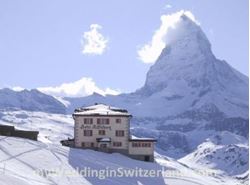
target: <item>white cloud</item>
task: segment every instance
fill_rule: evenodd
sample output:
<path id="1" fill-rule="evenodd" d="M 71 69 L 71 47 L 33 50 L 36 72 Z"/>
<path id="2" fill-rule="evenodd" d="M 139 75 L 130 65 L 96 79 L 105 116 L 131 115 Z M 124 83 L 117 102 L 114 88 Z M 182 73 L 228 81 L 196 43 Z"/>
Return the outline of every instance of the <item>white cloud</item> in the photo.
<path id="1" fill-rule="evenodd" d="M 90 26 L 90 30 L 84 33 L 81 40 L 82 49 L 82 53 L 85 54 L 99 55 L 103 54 L 103 53 L 107 47 L 108 39 L 103 36 L 100 32 L 100 31 L 102 28 L 103 27 L 97 24 L 91 24 Z"/>
<path id="2" fill-rule="evenodd" d="M 11 89 L 18 92 L 21 91 L 22 91 L 26 88 L 23 88 L 19 86 L 14 86 L 16 87 L 12 87 Z"/>
<path id="3" fill-rule="evenodd" d="M 167 35 L 168 32 L 170 28 L 174 28 L 178 23 L 180 21 L 180 17 L 184 14 L 188 17 L 193 21 L 199 24 L 195 19 L 193 15 L 190 11 L 186 11 L 182 10 L 180 11 L 170 15 L 162 15 L 161 18 L 161 24 L 160 28 L 156 30 L 150 42 L 146 44 L 137 51 L 140 60 L 144 62 L 145 63 L 154 63 L 157 59 L 161 53 L 161 52 L 166 46 L 170 41 L 172 39 L 170 35 Z"/>
<path id="4" fill-rule="evenodd" d="M 164 8 L 164 9 L 168 9 L 172 8 L 172 5 L 168 4 L 166 4 Z"/>
<path id="5" fill-rule="evenodd" d="M 79 80 L 74 82 L 68 83 L 64 83 L 58 86 L 54 87 L 44 87 L 36 88 L 40 91 L 46 94 L 47 94 L 58 97 L 81 97 L 90 95 L 94 93 L 95 92 L 104 96 L 108 94 L 115 95 L 119 94 L 120 93 L 118 90 L 114 90 L 109 88 L 103 89 L 99 88 L 95 83 L 92 78 L 88 78 L 84 77 Z"/>

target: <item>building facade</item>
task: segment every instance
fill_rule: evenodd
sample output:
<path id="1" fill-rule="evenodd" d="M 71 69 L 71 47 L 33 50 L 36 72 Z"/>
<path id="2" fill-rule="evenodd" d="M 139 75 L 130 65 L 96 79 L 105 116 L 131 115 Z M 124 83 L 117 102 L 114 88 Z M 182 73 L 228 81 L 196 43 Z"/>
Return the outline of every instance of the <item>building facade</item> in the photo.
<path id="1" fill-rule="evenodd" d="M 152 138 L 136 138 L 130 135 L 130 120 L 132 116 L 128 112 L 127 110 L 109 106 L 102 104 L 96 104 L 92 106 L 79 108 L 74 111 L 73 117 L 75 122 L 74 131 L 74 146 L 79 148 L 92 149 L 104 152 L 112 153 L 115 152 L 121 153 L 135 159 L 146 161 L 154 161 L 154 143 L 156 140 Z"/>

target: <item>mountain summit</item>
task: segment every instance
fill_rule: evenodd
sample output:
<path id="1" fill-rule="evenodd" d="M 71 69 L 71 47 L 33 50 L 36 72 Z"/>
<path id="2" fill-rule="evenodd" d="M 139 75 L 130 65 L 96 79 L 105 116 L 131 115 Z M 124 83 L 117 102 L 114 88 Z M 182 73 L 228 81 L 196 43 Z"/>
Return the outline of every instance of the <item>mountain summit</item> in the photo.
<path id="1" fill-rule="evenodd" d="M 161 89 L 167 86 L 167 80 L 176 79 L 180 77 L 180 75 L 185 76 L 187 72 L 191 68 L 195 65 L 201 65 L 202 62 L 206 66 L 205 62 L 213 61 L 215 59 L 213 55 L 211 50 L 211 46 L 205 35 L 199 26 L 184 14 L 183 14 L 173 28 L 169 28 L 166 34 L 166 45 L 158 59 L 147 74 L 146 82 L 145 87 L 149 92 L 147 93 L 152 93 Z M 170 73 L 174 71 L 174 74 Z"/>
<path id="2" fill-rule="evenodd" d="M 150 69 L 147 74 L 145 85 L 135 93 L 145 97 L 157 99 L 160 98 L 166 102 L 165 107 L 165 115 L 173 114 L 182 111 L 195 108 L 200 108 L 205 105 L 212 105 L 229 116 L 235 115 L 239 116 L 248 117 L 247 111 L 248 107 L 248 78 L 237 71 L 230 66 L 224 61 L 217 59 L 212 52 L 210 43 L 198 24 L 192 20 L 183 13 L 173 28 L 169 28 L 166 34 L 166 46 L 155 63 Z M 174 108 L 176 110 L 169 111 Z"/>

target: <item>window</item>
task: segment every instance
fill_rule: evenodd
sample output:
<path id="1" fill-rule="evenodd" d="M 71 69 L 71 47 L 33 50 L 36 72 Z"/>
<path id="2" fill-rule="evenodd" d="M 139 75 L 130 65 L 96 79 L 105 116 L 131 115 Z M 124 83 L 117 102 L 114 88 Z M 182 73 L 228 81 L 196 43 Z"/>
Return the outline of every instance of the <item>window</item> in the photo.
<path id="1" fill-rule="evenodd" d="M 119 137 L 123 137 L 125 134 L 124 130 L 116 130 L 116 136 Z"/>
<path id="2" fill-rule="evenodd" d="M 121 147 L 122 146 L 122 142 L 113 142 L 113 146 L 116 147 Z"/>
<path id="3" fill-rule="evenodd" d="M 99 135 L 105 135 L 105 130 L 99 130 Z"/>
<path id="4" fill-rule="evenodd" d="M 83 142 L 81 143 L 82 147 L 94 147 L 94 143 L 92 142 Z"/>
<path id="5" fill-rule="evenodd" d="M 97 124 L 109 124 L 109 119 L 107 118 L 98 118 L 97 120 Z"/>
<path id="6" fill-rule="evenodd" d="M 151 147 L 151 143 L 143 142 L 132 142 L 132 147 Z"/>
<path id="7" fill-rule="evenodd" d="M 93 124 L 93 119 L 91 118 L 84 118 L 84 124 Z"/>
<path id="8" fill-rule="evenodd" d="M 92 136 L 93 134 L 92 130 L 84 130 L 84 136 Z"/>
<path id="9" fill-rule="evenodd" d="M 150 156 L 146 155 L 145 157 L 144 155 L 144 161 L 150 161 Z"/>
<path id="10" fill-rule="evenodd" d="M 116 123 L 121 123 L 121 119 L 119 118 L 117 118 L 116 121 Z"/>
<path id="11" fill-rule="evenodd" d="M 142 143 L 142 147 L 151 147 L 151 143 Z"/>
<path id="12" fill-rule="evenodd" d="M 140 143 L 136 142 L 133 142 L 132 145 L 132 147 L 140 147 Z"/>

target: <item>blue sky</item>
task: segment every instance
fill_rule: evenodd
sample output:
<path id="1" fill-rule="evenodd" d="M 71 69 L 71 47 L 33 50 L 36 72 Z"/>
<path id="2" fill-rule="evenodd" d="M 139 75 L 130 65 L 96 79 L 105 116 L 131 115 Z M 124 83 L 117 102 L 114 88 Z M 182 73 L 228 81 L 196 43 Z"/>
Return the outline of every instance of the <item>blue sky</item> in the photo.
<path id="1" fill-rule="evenodd" d="M 78 84 L 87 83 L 91 88 L 106 91 L 113 89 L 125 92 L 129 92 L 141 87 L 144 83 L 147 72 L 152 63 L 143 63 L 138 56 L 138 50 L 150 41 L 155 32 L 161 25 L 160 16 L 170 14 L 182 10 L 189 10 L 200 23 L 203 30 L 212 44 L 212 50 L 217 58 L 224 59 L 232 66 L 248 76 L 248 0 L 242 0 L 202 0 L 174 0 L 170 1 L 158 0 L 147 0 L 122 1 L 109 0 L 103 1 L 91 0 L 77 0 L 73 1 L 61 0 L 43 0 L 37 1 L 27 0 L 23 1 L 17 0 L 10 1 L 0 1 L 0 60 L 1 64 L 0 87 L 13 87 L 18 86 L 26 88 L 49 87 L 59 86 L 64 83 L 71 83 L 73 89 L 74 82 L 78 80 Z M 105 42 L 105 48 L 91 54 L 91 48 L 83 52 L 87 37 L 83 38 L 85 33 L 89 33 L 92 28 L 98 32 L 97 37 Z M 87 86 L 81 90 L 86 91 Z"/>

